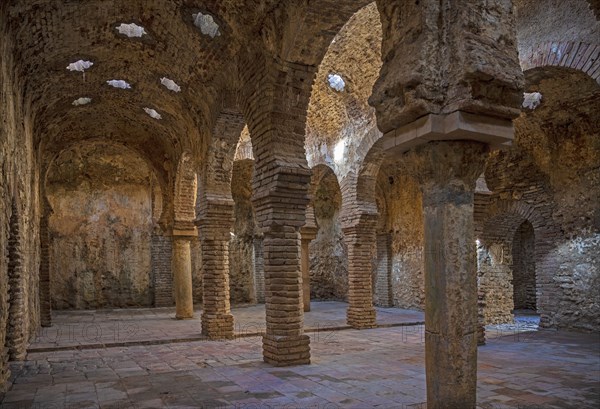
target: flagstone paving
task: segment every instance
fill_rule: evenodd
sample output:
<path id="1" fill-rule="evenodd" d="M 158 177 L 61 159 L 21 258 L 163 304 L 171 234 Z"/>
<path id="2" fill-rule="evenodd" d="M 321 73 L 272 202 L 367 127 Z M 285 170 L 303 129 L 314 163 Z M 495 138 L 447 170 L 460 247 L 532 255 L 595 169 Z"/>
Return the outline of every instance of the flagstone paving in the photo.
<path id="1" fill-rule="evenodd" d="M 138 309 L 59 311 L 53 311 L 53 327 L 41 329 L 28 350 L 36 351 L 77 347 L 96 347 L 119 344 L 123 345 L 200 340 L 204 338 L 201 334 L 201 311 L 196 309 L 194 319 L 176 321 L 174 308 L 146 308 Z M 305 330 L 310 331 L 318 331 L 330 328 L 349 328 L 346 323 L 347 303 L 326 301 L 327 302 L 311 302 L 311 312 L 305 313 Z M 265 305 L 257 305 L 239 306 L 231 309 L 234 319 L 234 328 L 236 336 L 245 336 L 261 334 L 265 329 Z M 377 323 L 383 326 L 424 323 L 424 312 L 395 308 L 377 308 Z"/>
<path id="2" fill-rule="evenodd" d="M 203 341 L 30 353 L 22 366 L 13 365 L 13 385 L 0 406 L 7 409 L 36 408 L 182 408 L 287 409 L 298 408 L 325 409 L 348 408 L 425 408 L 425 386 L 423 325 L 408 327 L 391 327 L 366 330 L 321 331 L 311 333 L 312 365 L 278 369 L 262 363 L 261 337 L 248 337 L 225 341 Z M 532 333 L 516 333 L 490 338 L 487 345 L 479 347 L 478 397 L 479 407 L 489 409 L 518 408 L 598 408 L 600 404 L 600 347 L 598 335 L 540 330 Z"/>

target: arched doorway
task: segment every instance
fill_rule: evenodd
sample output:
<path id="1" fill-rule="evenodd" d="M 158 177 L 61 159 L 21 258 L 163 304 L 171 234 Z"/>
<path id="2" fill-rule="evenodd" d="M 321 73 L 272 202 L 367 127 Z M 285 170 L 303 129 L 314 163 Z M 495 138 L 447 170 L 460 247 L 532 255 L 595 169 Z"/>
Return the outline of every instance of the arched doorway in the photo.
<path id="1" fill-rule="evenodd" d="M 537 311 L 536 288 L 535 255 L 535 238 L 533 226 L 529 221 L 524 221 L 517 229 L 514 236 L 512 249 L 513 263 L 513 298 L 515 314 L 520 310 L 525 310 L 531 312 Z"/>

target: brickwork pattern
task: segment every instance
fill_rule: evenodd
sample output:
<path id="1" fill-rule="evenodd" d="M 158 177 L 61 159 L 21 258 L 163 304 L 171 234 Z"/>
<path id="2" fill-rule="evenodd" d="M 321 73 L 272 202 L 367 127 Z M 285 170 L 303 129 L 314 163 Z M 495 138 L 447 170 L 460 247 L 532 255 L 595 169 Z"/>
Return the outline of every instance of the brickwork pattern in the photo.
<path id="1" fill-rule="evenodd" d="M 304 225 L 310 175 L 304 150 L 304 137 L 307 107 L 315 71 L 314 67 L 286 62 L 267 56 L 251 59 L 245 59 L 242 78 L 244 84 L 248 84 L 243 91 L 244 112 L 252 139 L 256 167 L 253 185 L 253 201 L 257 222 L 263 234 L 263 244 L 266 310 L 266 334 L 263 338 L 263 355 L 266 362 L 279 366 L 310 363 L 309 337 L 303 334 L 302 282 L 300 260 L 300 228 Z"/>
<path id="2" fill-rule="evenodd" d="M 203 292 L 202 333 L 212 339 L 233 338 L 233 317 L 230 310 L 229 259 L 229 243 L 231 239 L 230 233 L 233 225 L 233 201 L 227 198 L 219 202 L 214 200 L 208 203 L 203 203 L 202 210 L 199 219 L 199 230 L 202 250 L 203 270 L 203 277 L 202 284 Z"/>
<path id="3" fill-rule="evenodd" d="M 387 233 L 378 233 L 376 238 L 377 242 L 377 267 L 375 279 L 374 294 L 374 305 L 382 307 L 390 307 L 393 305 L 392 300 L 392 293 L 391 274 L 392 270 L 391 249 L 391 236 Z"/>
<path id="4" fill-rule="evenodd" d="M 520 225 L 515 234 L 512 248 L 514 305 L 515 309 L 527 309 L 535 311 L 537 309 L 536 304 L 536 286 L 535 263 L 535 240 L 533 228 L 530 222 L 525 222 Z"/>
<path id="5" fill-rule="evenodd" d="M 16 204 L 13 200 L 12 211 L 10 221 L 10 233 L 8 241 L 8 275 L 9 301 L 7 331 L 5 344 L 8 348 L 9 356 L 10 360 L 22 360 L 25 356 L 26 350 L 25 350 L 27 338 L 24 332 L 24 322 L 26 318 L 25 314 L 26 310 L 24 304 L 26 300 L 25 296 L 23 274 L 23 263 L 24 265 L 22 238 L 20 232 L 20 220 Z"/>
<path id="6" fill-rule="evenodd" d="M 255 237 L 253 246 L 254 250 L 254 275 L 256 294 L 256 299 L 258 303 L 265 303 L 265 283 L 264 266 L 263 243 L 262 237 Z"/>
<path id="7" fill-rule="evenodd" d="M 553 318 L 557 311 L 558 300 L 556 295 L 560 294 L 554 278 L 557 268 L 557 261 L 551 255 L 554 244 L 559 240 L 561 235 L 556 225 L 550 222 L 552 215 L 552 201 L 540 201 L 540 196 L 543 197 L 545 190 L 538 186 L 534 188 L 520 200 L 501 200 L 501 193 L 490 197 L 484 226 L 480 231 L 484 245 L 490 247 L 495 243 L 500 252 L 504 251 L 506 258 L 506 269 L 503 275 L 505 288 L 502 293 L 506 303 L 502 314 L 509 315 L 514 305 L 513 298 L 512 273 L 512 249 L 513 239 L 518 228 L 525 221 L 529 221 L 533 226 L 535 234 L 535 254 L 536 276 L 537 309 L 540 314 L 540 326 L 552 326 L 556 325 Z M 486 294 L 486 304 L 489 309 L 494 305 L 490 298 Z M 495 314 L 486 314 L 486 320 L 490 320 Z"/>
<path id="8" fill-rule="evenodd" d="M 524 71 L 536 68 L 550 66 L 568 68 L 584 72 L 600 84 L 600 44 L 594 44 L 570 41 L 553 41 L 538 44 L 530 49 L 527 54 L 521 56 L 521 66 Z"/>
<path id="9" fill-rule="evenodd" d="M 44 198 L 44 207 L 42 212 L 42 216 L 40 220 L 40 245 L 41 249 L 40 254 L 39 281 L 40 317 L 41 325 L 44 327 L 48 327 L 52 326 L 51 309 L 50 267 L 50 241 L 49 220 L 51 211 L 49 205 Z"/>
<path id="10" fill-rule="evenodd" d="M 154 307 L 169 307 L 174 305 L 173 284 L 173 276 L 171 267 L 172 249 L 172 237 L 161 232 L 154 232 L 151 239 L 151 250 L 152 278 L 154 290 Z"/>

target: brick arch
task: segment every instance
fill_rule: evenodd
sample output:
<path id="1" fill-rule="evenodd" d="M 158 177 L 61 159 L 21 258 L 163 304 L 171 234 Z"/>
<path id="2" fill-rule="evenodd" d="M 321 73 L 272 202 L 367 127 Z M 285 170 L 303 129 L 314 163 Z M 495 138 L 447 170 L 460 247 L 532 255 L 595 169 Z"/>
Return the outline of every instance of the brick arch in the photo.
<path id="1" fill-rule="evenodd" d="M 309 197 L 312 199 L 319 185 L 325 176 L 333 174 L 337 178 L 333 169 L 327 164 L 323 163 L 319 163 L 312 167 L 312 172 L 311 181 L 309 189 Z"/>
<path id="2" fill-rule="evenodd" d="M 595 44 L 573 41 L 554 41 L 548 42 L 540 43 L 531 48 L 526 55 L 520 56 L 520 61 L 523 71 L 544 67 L 559 67 L 577 70 L 586 74 L 600 84 L 600 44 Z"/>
<path id="3" fill-rule="evenodd" d="M 373 128 L 360 143 L 357 149 L 358 155 L 360 159 L 357 172 L 351 171 L 343 179 L 341 183 L 343 210 L 342 219 L 343 223 L 348 223 L 357 216 L 362 215 L 369 215 L 376 217 L 378 213 L 376 198 L 376 189 L 379 170 L 382 163 L 385 158 L 382 135 L 377 128 Z"/>
<path id="4" fill-rule="evenodd" d="M 242 114 L 239 110 L 233 96 L 230 96 L 223 104 L 222 108 L 216 117 L 212 126 L 210 140 L 203 166 L 198 187 L 199 187 L 198 196 L 202 201 L 206 199 L 210 196 L 217 196 L 228 199 L 231 198 L 231 180 L 233 168 L 233 163 L 235 158 L 237 146 L 245 126 L 245 121 Z M 198 206 L 202 206 L 199 200 Z"/>
<path id="5" fill-rule="evenodd" d="M 378 212 L 377 233 L 385 233 L 388 226 L 388 198 L 386 194 L 386 190 L 388 189 L 388 182 L 382 178 L 378 177 L 376 185 L 376 201 Z"/>
<path id="6" fill-rule="evenodd" d="M 195 209 L 197 189 L 197 176 L 192 157 L 189 152 L 184 152 L 181 156 L 178 164 L 175 177 L 174 196 L 174 220 L 175 224 L 185 228 L 193 226 L 195 218 Z"/>
<path id="7" fill-rule="evenodd" d="M 265 44 L 273 55 L 282 60 L 291 62 L 316 66 L 320 63 L 334 36 L 353 15 L 362 8 L 373 2 L 373 0 L 345 1 L 325 0 L 317 0 L 308 2 L 280 3 L 280 7 L 272 11 L 263 26 L 262 33 Z"/>
<path id="8" fill-rule="evenodd" d="M 537 292 L 538 312 L 541 318 L 540 325 L 546 327 L 553 325 L 553 319 L 558 307 L 556 302 L 559 289 L 554 282 L 554 277 L 558 267 L 550 254 L 554 247 L 556 238 L 560 236 L 560 231 L 552 222 L 549 215 L 522 201 L 508 199 L 489 204 L 487 211 L 476 228 L 477 237 L 486 247 L 494 243 L 502 243 L 511 248 L 516 231 L 523 222 L 528 221 L 533 226 L 535 247 L 536 281 Z"/>

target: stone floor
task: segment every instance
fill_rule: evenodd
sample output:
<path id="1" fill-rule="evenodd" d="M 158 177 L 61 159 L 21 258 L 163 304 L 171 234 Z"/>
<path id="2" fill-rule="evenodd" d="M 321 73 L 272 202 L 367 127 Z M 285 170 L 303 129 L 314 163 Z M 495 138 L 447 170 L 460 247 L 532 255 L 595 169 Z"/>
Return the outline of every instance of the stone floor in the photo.
<path id="1" fill-rule="evenodd" d="M 204 340 L 201 334 L 201 310 L 196 310 L 194 319 L 186 320 L 175 320 L 175 308 L 146 308 L 142 309 L 131 309 L 67 311 L 53 311 L 53 326 L 49 328 L 41 328 L 28 351 L 36 352 L 83 347 L 89 348 L 116 345 L 128 346 L 132 345 Z M 346 314 L 347 302 L 311 302 L 311 311 L 304 314 L 306 332 L 316 332 L 337 329 L 350 329 L 346 324 Z M 231 310 L 234 317 L 234 330 L 237 337 L 245 337 L 262 334 L 265 330 L 265 305 L 236 306 Z M 377 308 L 377 323 L 381 326 L 389 326 L 422 324 L 424 320 L 424 312 L 395 308 Z"/>
<path id="2" fill-rule="evenodd" d="M 312 365 L 276 369 L 262 362 L 260 336 L 249 336 L 227 341 L 188 341 L 89 349 L 83 348 L 29 353 L 26 362 L 13 365 L 13 385 L 0 404 L 3 409 L 32 408 L 185 408 L 284 409 L 385 408 L 424 408 L 425 390 L 423 325 L 392 326 L 367 330 L 324 330 L 311 332 Z M 598 408 L 600 404 L 600 334 L 584 334 L 543 330 L 528 332 L 506 332 L 491 337 L 486 345 L 479 348 L 478 398 L 479 408 Z M 331 315 L 344 315 L 340 310 Z"/>

